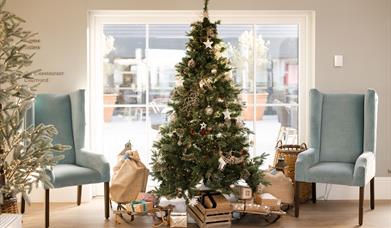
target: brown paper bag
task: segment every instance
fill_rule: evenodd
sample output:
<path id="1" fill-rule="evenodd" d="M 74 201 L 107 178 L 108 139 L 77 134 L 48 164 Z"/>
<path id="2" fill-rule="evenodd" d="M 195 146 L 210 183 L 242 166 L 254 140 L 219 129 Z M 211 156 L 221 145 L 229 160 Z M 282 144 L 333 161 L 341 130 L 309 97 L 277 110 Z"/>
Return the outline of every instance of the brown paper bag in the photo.
<path id="1" fill-rule="evenodd" d="M 271 172 L 266 172 L 264 178 L 264 179 L 270 183 L 270 185 L 264 186 L 262 186 L 261 190 L 262 191 L 258 193 L 269 193 L 280 199 L 282 203 L 291 204 L 293 204 L 294 200 L 294 189 L 291 178 L 285 176 L 282 172 L 278 172 L 274 174 L 270 173 Z"/>
<path id="2" fill-rule="evenodd" d="M 142 162 L 141 162 L 137 151 L 128 150 L 124 149 L 118 156 L 118 162 L 113 169 L 114 172 L 111 183 L 110 192 L 111 200 L 121 203 L 127 203 L 131 201 L 136 199 L 139 192 L 145 192 L 149 171 Z"/>

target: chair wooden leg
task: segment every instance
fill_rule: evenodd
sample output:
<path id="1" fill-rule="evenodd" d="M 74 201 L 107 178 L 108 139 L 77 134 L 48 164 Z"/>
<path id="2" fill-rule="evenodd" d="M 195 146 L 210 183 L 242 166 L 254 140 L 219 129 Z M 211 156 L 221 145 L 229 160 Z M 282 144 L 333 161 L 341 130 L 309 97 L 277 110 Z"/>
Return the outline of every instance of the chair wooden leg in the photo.
<path id="1" fill-rule="evenodd" d="M 296 181 L 295 184 L 295 194 L 294 198 L 295 208 L 295 217 L 299 217 L 299 209 L 300 199 L 299 195 L 301 194 L 299 194 L 300 188 L 300 182 Z"/>
<path id="2" fill-rule="evenodd" d="M 24 214 L 25 212 L 25 201 L 22 195 L 21 200 L 21 213 Z"/>
<path id="3" fill-rule="evenodd" d="M 49 200 L 50 200 L 49 197 L 49 189 L 45 189 L 45 228 L 48 228 L 49 226 Z"/>
<path id="4" fill-rule="evenodd" d="M 79 206 L 81 203 L 82 189 L 82 185 L 78 185 L 77 188 L 77 205 Z"/>
<path id="5" fill-rule="evenodd" d="M 359 193 L 359 225 L 361 226 L 363 223 L 363 209 L 364 193 L 364 187 L 366 186 L 362 186 L 361 188 L 360 186 Z"/>
<path id="6" fill-rule="evenodd" d="M 109 219 L 109 182 L 104 182 L 104 195 L 105 211 L 105 218 L 108 219 Z"/>
<path id="7" fill-rule="evenodd" d="M 375 207 L 375 182 L 374 184 L 375 180 L 375 177 L 373 177 L 370 182 L 370 207 L 372 211 Z"/>
<path id="8" fill-rule="evenodd" d="M 312 183 L 312 202 L 315 203 L 316 203 L 316 183 Z"/>

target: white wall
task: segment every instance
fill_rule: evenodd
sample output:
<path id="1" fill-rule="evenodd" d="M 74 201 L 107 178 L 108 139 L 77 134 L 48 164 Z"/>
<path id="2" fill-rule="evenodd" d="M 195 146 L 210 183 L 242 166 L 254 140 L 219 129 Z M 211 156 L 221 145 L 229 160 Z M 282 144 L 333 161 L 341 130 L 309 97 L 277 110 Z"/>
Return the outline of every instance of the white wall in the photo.
<path id="1" fill-rule="evenodd" d="M 391 176 L 387 169 L 391 169 L 391 150 L 389 144 L 391 140 L 391 18 L 391 0 L 272 0 L 212 0 L 210 4 L 210 10 L 316 10 L 316 87 L 325 92 L 348 92 L 363 93 L 367 87 L 377 89 L 380 98 L 379 111 L 379 122 L 377 160 L 377 176 Z M 197 10 L 202 8 L 202 0 L 110 0 L 35 0 L 31 1 L 19 0 L 9 0 L 6 9 L 12 11 L 27 20 L 29 29 L 39 32 L 41 49 L 36 56 L 34 66 L 45 71 L 64 72 L 64 76 L 57 76 L 49 77 L 49 82 L 41 84 L 41 91 L 50 92 L 65 92 L 87 87 L 87 10 Z M 333 67 L 333 54 L 343 54 L 345 66 L 339 69 Z"/>

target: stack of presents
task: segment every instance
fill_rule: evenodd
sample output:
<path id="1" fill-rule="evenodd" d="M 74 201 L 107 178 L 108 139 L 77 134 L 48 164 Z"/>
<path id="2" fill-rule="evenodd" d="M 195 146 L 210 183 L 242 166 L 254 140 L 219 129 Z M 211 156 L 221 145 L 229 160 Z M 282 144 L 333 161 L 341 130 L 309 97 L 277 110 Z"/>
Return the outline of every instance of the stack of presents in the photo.
<path id="1" fill-rule="evenodd" d="M 278 219 L 280 215 L 285 214 L 284 208 L 287 208 L 294 203 L 294 188 L 291 178 L 285 175 L 283 169 L 273 168 L 265 172 L 264 178 L 268 185 L 259 185 L 255 192 L 250 188 L 244 185 L 237 185 L 233 186 L 234 195 L 227 196 L 215 191 L 201 191 L 196 202 L 188 205 L 187 208 L 177 213 L 174 205 L 168 204 L 162 206 L 159 198 L 152 193 L 145 193 L 149 172 L 145 165 L 141 162 L 137 152 L 132 150 L 129 142 L 123 151 L 119 154 L 118 163 L 114 168 L 114 172 L 110 191 L 112 203 L 116 203 L 116 210 L 114 210 L 118 223 L 122 220 L 129 222 L 133 221 L 135 215 L 149 215 L 153 217 L 154 223 L 154 227 L 187 227 L 188 219 L 188 214 L 200 228 L 207 227 L 214 225 L 230 225 L 234 214 L 254 214 L 263 216 L 278 215 Z M 277 162 L 282 162 L 282 156 Z"/>

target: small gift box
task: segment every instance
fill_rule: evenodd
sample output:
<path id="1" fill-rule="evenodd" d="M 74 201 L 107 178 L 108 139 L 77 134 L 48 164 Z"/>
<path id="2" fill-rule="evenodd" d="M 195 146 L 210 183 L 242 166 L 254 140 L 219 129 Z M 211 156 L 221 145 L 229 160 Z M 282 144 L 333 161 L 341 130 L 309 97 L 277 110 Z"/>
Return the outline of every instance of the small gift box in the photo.
<path id="1" fill-rule="evenodd" d="M 245 209 L 245 203 L 241 203 L 237 202 L 239 203 L 231 203 L 232 209 L 234 211 L 244 211 Z"/>
<path id="2" fill-rule="evenodd" d="M 204 207 L 207 208 L 225 209 L 229 209 L 231 208 L 230 203 L 221 193 L 217 192 L 207 192 L 201 196 L 201 202 Z"/>
<path id="3" fill-rule="evenodd" d="M 260 203 L 261 205 L 269 207 L 270 209 L 275 211 L 276 210 L 280 210 L 281 202 L 282 201 L 271 194 L 269 193 L 262 193 L 264 194 L 260 194 L 257 204 L 260 200 L 261 201 Z"/>
<path id="4" fill-rule="evenodd" d="M 147 202 L 151 202 L 154 203 L 156 199 L 154 195 L 149 193 L 140 192 L 140 194 L 139 192 L 136 199 L 139 200 L 143 200 Z"/>
<path id="5" fill-rule="evenodd" d="M 267 206 L 257 204 L 253 203 L 246 203 L 245 207 L 245 211 L 252 212 L 271 213 L 270 212 L 270 208 Z"/>
<path id="6" fill-rule="evenodd" d="M 152 211 L 153 209 L 153 203 L 151 202 L 147 202 L 143 200 L 135 200 L 130 203 L 130 208 L 132 212 L 140 213 Z"/>
<path id="7" fill-rule="evenodd" d="M 185 213 L 180 213 L 174 212 L 170 214 L 169 223 L 171 228 L 172 227 L 187 227 L 187 214 Z"/>
<path id="8" fill-rule="evenodd" d="M 250 187 L 242 186 L 236 186 L 238 190 L 239 196 L 238 194 L 238 198 L 244 200 L 251 199 L 252 197 L 252 189 Z"/>

